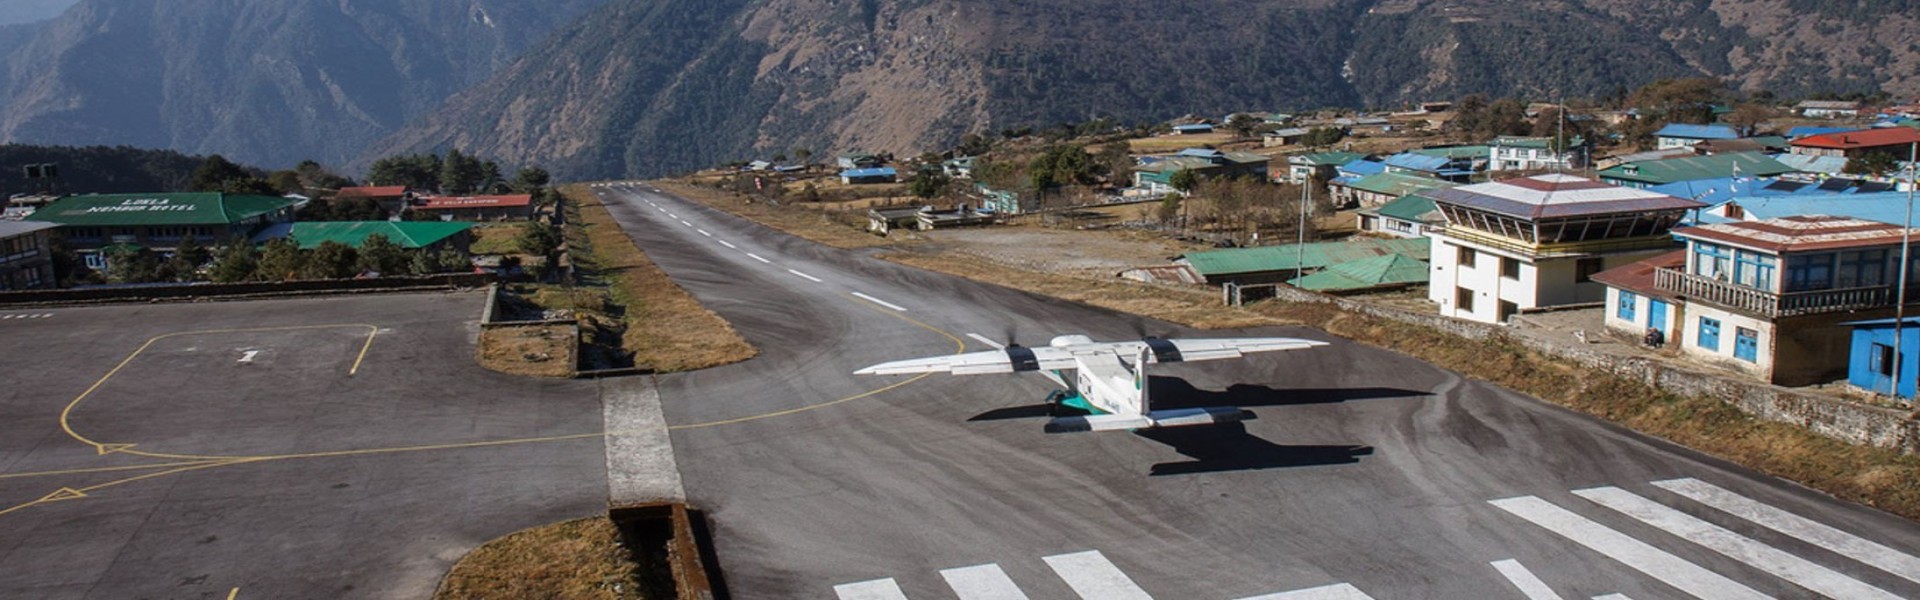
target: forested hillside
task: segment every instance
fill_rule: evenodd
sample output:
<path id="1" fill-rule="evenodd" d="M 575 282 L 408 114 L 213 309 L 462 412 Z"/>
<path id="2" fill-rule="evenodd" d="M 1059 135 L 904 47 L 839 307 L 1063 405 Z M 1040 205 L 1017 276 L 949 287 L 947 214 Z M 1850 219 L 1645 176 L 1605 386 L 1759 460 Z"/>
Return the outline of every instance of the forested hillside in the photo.
<path id="1" fill-rule="evenodd" d="M 185 189 L 193 173 L 206 159 L 172 151 L 141 149 L 123 146 L 63 147 L 0 144 L 0 196 L 38 191 L 29 187 L 22 166 L 33 164 L 57 164 L 63 185 L 55 191 L 63 193 L 129 193 L 179 191 Z"/>

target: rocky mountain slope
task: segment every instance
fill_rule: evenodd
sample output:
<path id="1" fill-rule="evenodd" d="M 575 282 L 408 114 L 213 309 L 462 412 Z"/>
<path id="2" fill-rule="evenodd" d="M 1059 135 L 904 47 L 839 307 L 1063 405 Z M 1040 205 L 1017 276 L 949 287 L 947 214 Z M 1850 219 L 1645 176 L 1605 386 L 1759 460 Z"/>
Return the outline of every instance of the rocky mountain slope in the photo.
<path id="1" fill-rule="evenodd" d="M 1788 97 L 1818 92 L 1920 92 L 1920 0 L 1197 0 L 1173 4 L 1144 0 L 391 0 L 81 0 L 56 20 L 0 29 L 0 141 L 60 144 L 128 144 L 225 155 L 272 168 L 310 157 L 327 162 L 457 148 L 511 164 L 540 163 L 567 177 L 653 175 L 794 149 L 913 152 L 945 145 L 967 132 L 1111 117 L 1124 122 L 1158 121 L 1181 115 L 1341 106 L 1391 108 L 1474 93 L 1539 97 L 1611 97 L 1660 77 L 1710 76 Z"/>
<path id="2" fill-rule="evenodd" d="M 539 162 L 570 176 L 653 175 L 799 147 L 914 152 L 952 141 L 968 131 L 1111 116 L 1127 122 L 1241 110 L 1354 106 L 1390 107 L 1465 94 L 1605 97 L 1663 77 L 1712 76 L 1787 96 L 1823 91 L 1920 91 L 1920 38 L 1912 0 L 1813 2 L 1798 0 L 1550 0 L 1524 3 L 1495 0 L 1206 0 L 1175 10 L 1138 0 L 617 0 L 528 52 L 497 76 L 375 147 L 373 154 L 458 147 L 515 162 Z"/>
<path id="3" fill-rule="evenodd" d="M 83 0 L 54 20 L 33 25 L 25 40 L 0 44 L 13 47 L 0 62 L 0 141 L 71 145 L 122 144 L 226 155 L 242 161 L 285 167 L 306 158 L 339 163 L 364 151 L 364 146 L 445 102 L 446 98 L 483 80 L 557 26 L 569 22 L 601 0 L 311 0 Z"/>

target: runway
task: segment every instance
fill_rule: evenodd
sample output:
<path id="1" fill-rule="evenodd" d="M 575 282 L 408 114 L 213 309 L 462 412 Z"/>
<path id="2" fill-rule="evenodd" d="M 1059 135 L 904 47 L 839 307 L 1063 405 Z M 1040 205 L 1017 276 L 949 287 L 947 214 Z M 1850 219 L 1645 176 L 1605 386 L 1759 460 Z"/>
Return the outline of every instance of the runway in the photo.
<path id="1" fill-rule="evenodd" d="M 1302 328 L 1197 333 L 1176 326 L 929 272 L 803 241 L 637 183 L 596 186 L 625 230 L 672 278 L 737 327 L 763 354 L 738 366 L 660 377 L 659 386 L 689 495 L 712 519 L 726 585 L 735 598 L 1292 598 L 1436 598 L 1899 597 L 1920 596 L 1920 531 L 1909 521 L 1821 495 L 1387 351 Z M 1033 345 L 1070 332 L 1105 340 L 1161 336 L 1281 335 L 1330 341 L 1331 347 L 1230 361 L 1158 366 L 1150 383 L 1157 406 L 1238 404 L 1259 417 L 1243 425 L 1103 434 L 1044 435 L 1039 404 L 1049 387 L 1039 376 L 855 377 L 854 369 L 890 360 L 988 348 L 974 336 Z"/>

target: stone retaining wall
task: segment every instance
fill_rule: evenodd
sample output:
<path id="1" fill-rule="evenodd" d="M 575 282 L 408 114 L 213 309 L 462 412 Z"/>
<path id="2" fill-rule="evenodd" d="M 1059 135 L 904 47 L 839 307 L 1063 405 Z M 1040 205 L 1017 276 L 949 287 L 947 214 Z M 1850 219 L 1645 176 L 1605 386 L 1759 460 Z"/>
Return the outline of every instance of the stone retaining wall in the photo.
<path id="1" fill-rule="evenodd" d="M 1349 312 L 1360 313 L 1439 330 L 1473 340 L 1503 339 L 1542 353 L 1636 380 L 1676 395 L 1711 399 L 1730 404 L 1749 414 L 1768 421 L 1797 425 L 1819 434 L 1852 443 L 1897 450 L 1907 454 L 1920 455 L 1920 425 L 1908 418 L 1907 411 L 1868 405 L 1727 376 L 1697 372 L 1647 358 L 1619 356 L 1579 346 L 1509 334 L 1505 327 L 1386 307 L 1286 286 L 1274 286 L 1275 297 L 1282 301 L 1332 304 Z"/>

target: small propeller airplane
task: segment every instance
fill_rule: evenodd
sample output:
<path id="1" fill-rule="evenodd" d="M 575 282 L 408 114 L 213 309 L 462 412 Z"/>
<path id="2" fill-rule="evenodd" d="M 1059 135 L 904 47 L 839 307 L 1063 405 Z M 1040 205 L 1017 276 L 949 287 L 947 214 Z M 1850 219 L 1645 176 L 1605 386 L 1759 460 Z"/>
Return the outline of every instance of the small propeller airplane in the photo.
<path id="1" fill-rule="evenodd" d="M 1136 341 L 1096 342 L 1084 335 L 1065 335 L 1053 338 L 1047 347 L 1003 345 L 974 336 L 994 346 L 995 350 L 891 362 L 870 366 L 854 372 L 858 375 L 889 375 L 945 372 L 957 375 L 1038 372 L 1061 387 L 1046 399 L 1053 417 L 1044 428 L 1047 433 L 1129 430 L 1239 422 L 1251 416 L 1239 407 L 1209 407 L 1156 410 L 1151 409 L 1146 364 L 1238 359 L 1252 353 L 1304 349 L 1328 345 L 1324 342 L 1290 338 L 1166 339 L 1151 337 Z M 1084 415 L 1062 415 L 1062 406 L 1086 411 Z M 1065 370 L 1076 370 L 1076 378 L 1069 380 Z"/>

